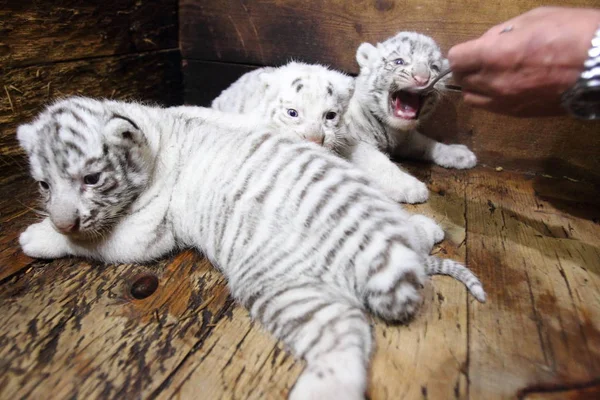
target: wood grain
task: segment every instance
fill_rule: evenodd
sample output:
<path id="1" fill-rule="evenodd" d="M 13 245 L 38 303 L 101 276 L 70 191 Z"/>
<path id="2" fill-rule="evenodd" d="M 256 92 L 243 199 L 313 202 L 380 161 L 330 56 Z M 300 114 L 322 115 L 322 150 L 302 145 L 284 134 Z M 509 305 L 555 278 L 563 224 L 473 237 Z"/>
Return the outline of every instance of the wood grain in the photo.
<path id="1" fill-rule="evenodd" d="M 52 393 L 54 398 L 145 398 L 158 388 L 189 352 L 209 335 L 215 323 L 229 312 L 231 303 L 221 277 L 209 264 L 190 252 L 185 252 L 170 259 L 150 265 L 131 265 L 109 266 L 72 260 L 59 260 L 38 268 L 5 285 L 1 295 L 2 318 L 4 323 L 0 333 L 2 343 L 0 373 L 2 385 L 0 392 L 1 398 L 43 398 L 48 393 Z M 128 292 L 132 280 L 141 273 L 154 274 L 159 277 L 159 288 L 153 295 L 143 300 L 134 300 Z"/>
<path id="2" fill-rule="evenodd" d="M 560 387 L 546 386 L 536 387 L 523 393 L 519 397 L 519 399 L 530 400 L 597 400 L 600 396 L 600 381 L 599 381 L 588 384 L 580 385 L 574 385 L 574 387 Z"/>
<path id="3" fill-rule="evenodd" d="M 18 236 L 29 224 L 39 221 L 40 217 L 35 212 L 38 196 L 37 187 L 29 175 L 24 163 L 9 165 L 1 165 L 0 170 L 0 214 L 0 282 L 29 266 L 34 260 L 28 257 L 21 251 L 18 241 Z"/>
<path id="4" fill-rule="evenodd" d="M 548 196 L 548 180 L 534 179 L 525 180 L 514 174 L 475 170 L 469 176 L 467 212 L 468 228 L 467 236 L 468 262 L 484 283 L 491 282 L 488 292 L 489 300 L 486 305 L 472 304 L 469 308 L 469 375 L 471 382 L 469 393 L 470 398 L 502 399 L 512 398 L 518 390 L 541 384 L 566 385 L 583 383 L 598 379 L 600 372 L 600 304 L 596 295 L 600 289 L 600 249 L 598 245 L 598 214 L 597 205 L 585 207 L 580 202 L 566 199 L 558 185 L 552 190 L 553 196 Z M 544 199 L 535 193 L 540 186 L 547 191 Z M 568 209 L 579 208 L 574 213 Z M 590 201 L 597 203 L 597 196 Z"/>
<path id="5" fill-rule="evenodd" d="M 475 300 L 467 294 L 463 285 L 448 277 L 436 276 L 425 287 L 423 307 L 415 319 L 407 326 L 400 327 L 386 324 L 382 321 L 375 321 L 375 335 L 377 346 L 371 372 L 370 399 L 413 399 L 422 398 L 441 399 L 464 398 L 468 388 L 466 370 L 468 341 L 467 304 Z M 446 237 L 443 243 L 434 249 L 434 254 L 465 262 L 465 191 L 466 175 L 460 172 L 438 169 L 434 171 L 418 166 L 408 170 L 429 185 L 431 198 L 424 204 L 406 207 L 409 211 L 428 215 L 437 221 L 444 229 Z"/>
<path id="6" fill-rule="evenodd" d="M 541 0 L 530 0 L 496 3 L 469 0 L 458 2 L 441 2 L 437 0 L 424 0 L 417 2 L 382 0 L 375 1 L 359 0 L 350 2 L 342 0 L 248 0 L 236 2 L 180 0 L 180 39 L 183 58 L 264 65 L 278 65 L 293 59 L 325 63 L 349 72 L 358 73 L 358 67 L 355 61 L 356 50 L 361 41 L 374 43 L 384 40 L 400 30 L 424 32 L 437 40 L 445 52 L 452 45 L 478 36 L 494 25 L 500 23 L 532 8 L 548 3 Z M 560 5 L 595 7 L 598 3 L 593 0 L 565 0 Z"/>
<path id="7" fill-rule="evenodd" d="M 69 0 L 56 0 L 51 2 L 40 0 L 28 0 L 20 1 L 0 0 L 0 72 L 5 73 L 4 69 L 68 60 L 178 48 L 177 0 L 163 0 L 151 2 L 140 0 L 95 0 L 80 2 Z"/>
<path id="8" fill-rule="evenodd" d="M 406 164 L 410 171 L 429 184 L 431 198 L 427 204 L 408 207 L 411 211 L 426 213 L 440 222 L 448 236 L 435 252 L 463 261 L 479 275 L 490 297 L 485 305 L 474 302 L 461 284 L 447 277 L 436 277 L 426 286 L 424 307 L 409 326 L 392 326 L 373 319 L 378 348 L 371 369 L 369 394 L 371 399 L 424 398 L 523 399 L 594 398 L 600 378 L 600 277 L 600 206 L 597 188 L 582 183 L 539 177 L 530 177 L 484 168 L 467 171 L 446 170 L 426 164 Z M 0 282 L 0 398 L 40 398 L 51 392 L 54 398 L 197 398 L 284 398 L 303 367 L 272 337 L 249 319 L 247 312 L 231 300 L 223 276 L 198 254 L 187 250 L 154 263 L 139 265 L 105 265 L 73 258 L 46 262 L 29 260 L 26 268 Z M 35 216 L 28 208 L 35 200 L 33 182 L 19 185 L 25 179 L 23 171 L 14 168 L 0 177 L 0 190 L 19 200 L 0 199 L 0 265 L 14 261 L 8 254 L 18 255 L 20 250 L 12 240 Z M 158 276 L 158 290 L 147 299 L 137 300 L 129 295 L 132 282 L 146 274 Z"/>
<path id="9" fill-rule="evenodd" d="M 15 137 L 16 128 L 18 124 L 29 120 L 45 106 L 56 98 L 75 95 L 110 98 L 124 100 L 139 100 L 156 102 L 165 105 L 182 104 L 182 81 L 180 67 L 180 56 L 177 49 L 155 52 L 97 59 L 59 63 L 15 69 L 11 69 L 0 78 L 0 88 L 5 88 L 0 99 L 0 153 L 7 164 L 12 161 L 8 158 L 22 154 Z"/>
<path id="10" fill-rule="evenodd" d="M 202 347 L 188 357 L 159 394 L 157 399 L 168 399 L 175 398 L 188 399 L 195 398 L 199 392 L 206 398 L 273 399 L 285 398 L 303 367 L 303 363 L 297 361 L 259 325 L 252 323 L 246 310 L 238 305 L 233 311 L 230 319 L 225 319 L 218 323 L 212 335 L 203 343 Z"/>

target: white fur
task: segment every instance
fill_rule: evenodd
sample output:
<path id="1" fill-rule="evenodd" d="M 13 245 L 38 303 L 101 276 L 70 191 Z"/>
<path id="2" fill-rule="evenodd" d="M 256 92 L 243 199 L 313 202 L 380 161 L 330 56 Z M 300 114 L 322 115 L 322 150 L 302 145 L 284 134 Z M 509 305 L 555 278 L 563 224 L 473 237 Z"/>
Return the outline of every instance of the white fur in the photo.
<path id="1" fill-rule="evenodd" d="M 34 257 L 82 256 L 109 262 L 144 262 L 184 247 L 193 247 L 205 254 L 227 277 L 232 295 L 249 309 L 251 314 L 308 364 L 289 396 L 294 399 L 324 399 L 334 395 L 347 399 L 362 399 L 366 386 L 368 365 L 372 351 L 371 329 L 364 309 L 391 321 L 406 321 L 416 312 L 421 300 L 419 291 L 429 269 L 455 275 L 462 271 L 460 264 L 434 262 L 427 253 L 443 233 L 430 218 L 412 216 L 370 184 L 364 173 L 318 146 L 284 133 L 273 133 L 259 122 L 209 109 L 182 107 L 162 109 L 112 101 L 72 98 L 52 105 L 31 124 L 21 127 L 19 138 L 29 155 L 32 175 L 51 187 L 45 192 L 46 204 L 68 204 L 51 208 L 47 219 L 26 229 L 19 239 L 25 253 Z M 104 160 L 119 155 L 119 151 L 127 151 L 117 164 L 132 162 L 132 171 L 101 170 L 100 182 L 111 180 L 113 174 L 124 177 L 116 187 L 120 190 L 130 185 L 136 196 L 123 189 L 114 196 L 127 204 L 107 204 L 105 208 L 116 210 L 117 220 L 107 227 L 98 219 L 88 230 L 101 229 L 101 236 L 88 235 L 86 224 L 73 236 L 61 234 L 53 226 L 57 214 L 86 212 L 89 198 L 100 199 L 104 185 L 86 185 L 80 178 L 95 171 L 90 159 L 101 153 Z M 116 146 L 106 153 L 103 145 L 116 142 Z M 106 210 L 95 210 L 101 215 L 112 215 Z M 80 151 L 69 150 L 76 144 Z"/>
<path id="2" fill-rule="evenodd" d="M 448 65 L 434 41 L 429 37 L 411 32 L 401 32 L 376 46 L 366 43 L 361 44 L 357 50 L 356 59 L 360 67 L 360 73 L 356 80 L 355 91 L 346 114 L 350 132 L 360 144 L 353 147 L 348 158 L 356 165 L 362 169 L 394 200 L 409 203 L 416 203 L 426 201 L 428 197 L 425 185 L 413 177 L 397 168 L 383 152 L 398 158 L 414 158 L 428 160 L 447 168 L 472 168 L 476 163 L 476 156 L 464 145 L 448 145 L 437 142 L 419 133 L 416 129 L 420 121 L 426 118 L 433 110 L 437 104 L 439 95 L 435 93 L 421 101 L 420 113 L 416 119 L 406 119 L 395 116 L 390 105 L 394 93 L 406 88 L 419 86 L 432 79 Z M 403 65 L 397 65 L 394 60 L 402 60 Z M 436 86 L 439 90 L 443 82 L 439 82 Z M 425 77 L 428 81 L 416 81 Z"/>
<path id="3" fill-rule="evenodd" d="M 263 119 L 273 128 L 297 135 L 303 139 L 315 142 L 333 150 L 347 145 L 343 142 L 348 136 L 343 122 L 343 118 L 354 89 L 354 79 L 340 72 L 321 65 L 312 65 L 294 61 L 278 68 L 266 67 L 247 73 L 222 92 L 212 103 L 212 108 L 222 111 L 245 114 L 255 114 Z"/>

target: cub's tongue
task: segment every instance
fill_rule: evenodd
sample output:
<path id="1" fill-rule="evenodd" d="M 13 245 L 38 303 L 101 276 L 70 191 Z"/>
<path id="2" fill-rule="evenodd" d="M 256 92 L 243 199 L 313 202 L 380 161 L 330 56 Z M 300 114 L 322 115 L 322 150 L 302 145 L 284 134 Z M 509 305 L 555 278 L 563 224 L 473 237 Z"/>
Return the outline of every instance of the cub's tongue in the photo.
<path id="1" fill-rule="evenodd" d="M 407 119 L 416 119 L 420 108 L 420 95 L 401 91 L 394 94 L 393 103 L 393 109 L 394 116 Z"/>

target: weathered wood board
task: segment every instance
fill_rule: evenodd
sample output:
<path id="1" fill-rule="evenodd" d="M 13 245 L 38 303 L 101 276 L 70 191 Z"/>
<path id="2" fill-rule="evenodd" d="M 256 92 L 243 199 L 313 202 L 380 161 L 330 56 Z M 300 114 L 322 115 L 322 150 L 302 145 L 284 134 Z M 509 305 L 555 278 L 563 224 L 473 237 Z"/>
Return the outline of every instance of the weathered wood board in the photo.
<path id="1" fill-rule="evenodd" d="M 61 63 L 54 63 L 41 66 L 34 66 L 9 70 L 0 79 L 0 149 L 0 154 L 5 158 L 22 154 L 15 137 L 17 125 L 30 119 L 45 106 L 57 98 L 74 95 L 109 98 L 123 100 L 141 100 L 165 105 L 182 104 L 182 82 L 180 66 L 180 55 L 176 49 L 163 51 Z"/>
<path id="2" fill-rule="evenodd" d="M 14 138 L 16 126 L 32 117 L 44 105 L 56 98 L 74 94 L 119 99 L 135 99 L 168 104 L 181 104 L 183 91 L 178 43 L 178 2 L 174 0 L 162 0 L 155 2 L 140 0 L 95 0 L 84 2 L 61 0 L 50 2 L 38 0 L 13 1 L 0 0 L 0 164 L 7 165 L 21 162 L 18 157 L 22 154 Z"/>
<path id="3" fill-rule="evenodd" d="M 436 252 L 463 261 L 479 275 L 489 295 L 487 304 L 478 304 L 459 283 L 447 277 L 434 277 L 424 290 L 425 306 L 409 326 L 392 326 L 373 319 L 378 348 L 371 368 L 369 398 L 374 399 L 423 398 L 522 399 L 594 398 L 600 378 L 600 277 L 598 188 L 568 180 L 533 178 L 486 168 L 457 172 L 423 164 L 408 164 L 409 169 L 429 185 L 431 197 L 427 204 L 406 207 L 438 219 L 448 235 Z M 0 200 L 0 265 L 24 266 L 0 282 L 0 398 L 39 398 L 51 393 L 53 398 L 198 398 L 284 398 L 304 365 L 295 360 L 230 298 L 223 277 L 200 256 L 189 250 L 146 265 L 104 265 L 75 258 L 44 262 L 23 257 L 14 241 L 20 231 L 37 217 L 27 208 L 35 204 L 35 185 L 16 170 L 0 178 L 0 189 L 19 201 Z M 134 299 L 129 292 L 132 284 L 140 275 L 155 275 L 160 283 L 155 293 L 144 299 Z"/>
<path id="4" fill-rule="evenodd" d="M 51 2 L 38 0 L 0 0 L 0 73 L 9 68 L 45 64 L 55 62 L 167 49 L 174 49 L 178 47 L 178 2 L 174 0 L 147 1 L 141 0 L 90 0 L 83 2 L 67 0 L 55 0 Z"/>
<path id="5" fill-rule="evenodd" d="M 481 169 L 470 173 L 467 189 L 467 262 L 487 285 L 489 298 L 488 304 L 469 307 L 469 356 L 470 398 L 512 398 L 518 390 L 537 385 L 579 385 L 597 380 L 600 374 L 600 259 L 598 195 L 581 196 L 582 190 L 575 185 L 565 185 L 558 180 L 542 179 L 526 179 L 506 172 L 494 174 Z"/>
<path id="6" fill-rule="evenodd" d="M 385 0 L 372 1 L 368 0 L 347 1 L 341 0 L 248 0 L 239 2 L 180 0 L 180 41 L 183 58 L 260 65 L 276 65 L 297 58 L 310 62 L 321 62 L 352 73 L 358 73 L 358 66 L 355 61 L 356 50 L 361 41 L 375 43 L 384 40 L 398 31 L 420 31 L 435 38 L 445 52 L 454 44 L 478 36 L 494 25 L 500 23 L 532 8 L 549 4 L 541 0 L 530 0 L 496 3 L 469 0 L 458 2 L 443 2 L 436 0 L 423 0 L 418 2 Z M 561 6 L 598 7 L 596 0 L 564 0 Z"/>
<path id="7" fill-rule="evenodd" d="M 435 276 L 424 289 L 424 304 L 416 319 L 406 326 L 399 327 L 376 321 L 375 332 L 377 347 L 371 372 L 370 398 L 391 400 L 428 398 L 439 399 L 464 398 L 468 388 L 467 375 L 465 369 L 468 361 L 467 304 L 475 300 L 467 294 L 465 287 L 449 277 Z M 435 219 L 444 229 L 446 236 L 442 244 L 434 249 L 435 254 L 464 262 L 466 253 L 465 238 L 465 193 L 466 177 L 464 173 L 440 169 L 433 171 L 418 166 L 409 170 L 430 187 L 430 198 L 426 204 L 405 207 L 410 211 L 427 215 Z"/>

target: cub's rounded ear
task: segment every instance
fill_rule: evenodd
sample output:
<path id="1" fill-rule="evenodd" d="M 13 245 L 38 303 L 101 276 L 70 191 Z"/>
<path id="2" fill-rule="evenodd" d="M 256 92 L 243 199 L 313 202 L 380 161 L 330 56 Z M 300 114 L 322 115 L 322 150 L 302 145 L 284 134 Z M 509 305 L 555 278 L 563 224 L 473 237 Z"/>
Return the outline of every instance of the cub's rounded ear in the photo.
<path id="1" fill-rule="evenodd" d="M 342 91 L 343 101 L 347 104 L 350 100 L 354 93 L 355 85 L 355 80 L 356 79 L 351 76 L 344 76 L 343 79 L 343 84 L 339 86 L 343 89 Z"/>
<path id="2" fill-rule="evenodd" d="M 37 131 L 32 124 L 22 124 L 17 129 L 17 138 L 21 147 L 25 150 L 28 155 L 32 152 L 37 135 Z"/>
<path id="3" fill-rule="evenodd" d="M 108 141 L 112 143 L 127 146 L 132 146 L 137 145 L 139 146 L 147 144 L 147 139 L 140 130 L 137 124 L 131 119 L 125 116 L 117 115 L 110 119 L 105 128 Z"/>
<path id="4" fill-rule="evenodd" d="M 358 47 L 356 55 L 356 59 L 361 69 L 364 68 L 368 68 L 372 63 L 376 56 L 378 52 L 377 48 L 371 44 L 365 42 Z"/>

